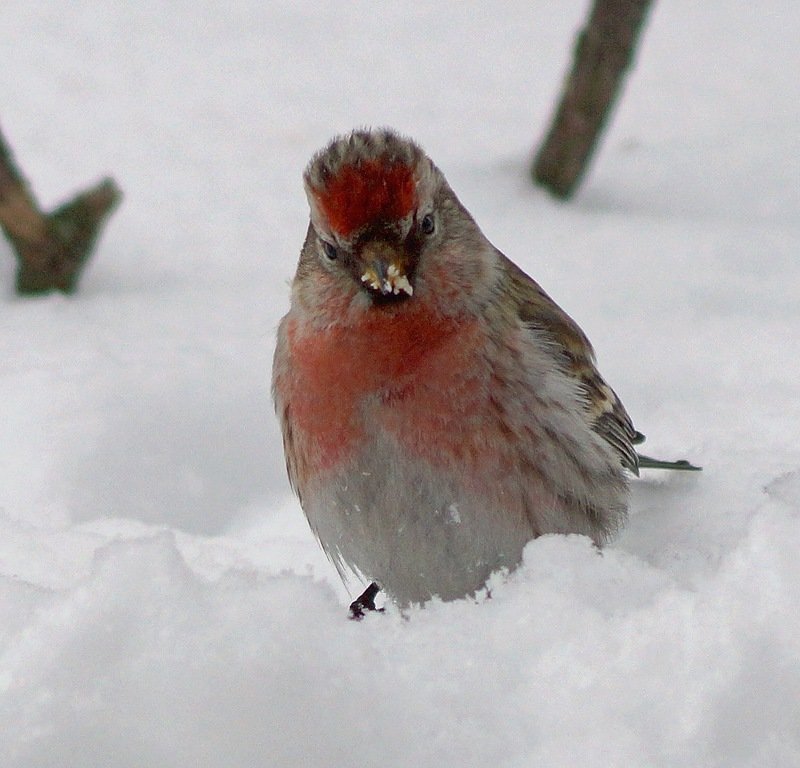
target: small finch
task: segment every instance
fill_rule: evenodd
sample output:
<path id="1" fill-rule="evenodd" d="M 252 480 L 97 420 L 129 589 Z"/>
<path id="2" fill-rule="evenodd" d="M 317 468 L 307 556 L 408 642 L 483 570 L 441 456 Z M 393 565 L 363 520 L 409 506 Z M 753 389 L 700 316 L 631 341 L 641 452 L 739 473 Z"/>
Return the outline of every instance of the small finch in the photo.
<path id="1" fill-rule="evenodd" d="M 529 540 L 546 533 L 583 533 L 601 545 L 626 521 L 629 475 L 643 466 L 694 469 L 688 462 L 661 462 L 638 456 L 633 446 L 642 440 L 619 399 L 596 370 L 591 344 L 576 323 L 527 275 L 488 241 L 435 165 L 414 142 L 388 129 L 358 131 L 334 139 L 312 158 L 303 175 L 311 218 L 292 287 L 291 307 L 280 324 L 273 368 L 273 395 L 282 430 L 288 474 L 313 531 L 344 579 L 351 573 L 373 583 L 351 609 L 357 617 L 381 587 L 401 605 L 424 602 L 436 595 L 447 601 L 476 593 L 494 571 L 516 567 Z"/>

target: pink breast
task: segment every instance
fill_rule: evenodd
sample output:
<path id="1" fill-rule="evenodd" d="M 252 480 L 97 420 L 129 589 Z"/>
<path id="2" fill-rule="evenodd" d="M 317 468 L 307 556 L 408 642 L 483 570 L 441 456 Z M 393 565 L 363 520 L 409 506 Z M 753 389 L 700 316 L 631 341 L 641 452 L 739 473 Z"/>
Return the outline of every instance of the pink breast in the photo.
<path id="1" fill-rule="evenodd" d="M 291 321 L 287 328 L 292 372 L 283 397 L 288 406 L 297 447 L 303 454 L 304 463 L 312 472 L 334 468 L 357 450 L 367 446 L 370 430 L 382 428 L 393 434 L 412 452 L 435 459 L 443 451 L 461 450 L 463 425 L 480 412 L 485 385 L 476 364 L 485 340 L 478 321 L 471 318 L 444 318 L 421 303 L 407 302 L 396 307 L 368 309 L 356 325 L 334 327 L 320 333 Z"/>

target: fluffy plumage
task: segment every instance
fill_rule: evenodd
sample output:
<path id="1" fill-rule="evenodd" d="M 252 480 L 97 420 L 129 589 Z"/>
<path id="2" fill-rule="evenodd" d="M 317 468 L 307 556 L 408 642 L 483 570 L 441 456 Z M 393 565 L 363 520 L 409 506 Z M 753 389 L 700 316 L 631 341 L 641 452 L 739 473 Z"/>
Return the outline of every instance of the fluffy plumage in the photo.
<path id="1" fill-rule="evenodd" d="M 282 429 L 289 476 L 315 534 L 343 576 L 351 571 L 379 583 L 402 604 L 425 601 L 434 594 L 449 600 L 476 592 L 495 569 L 515 567 L 528 540 L 545 533 L 583 533 L 602 543 L 624 523 L 627 505 L 627 470 L 638 472 L 634 443 L 640 439 L 619 399 L 598 373 L 590 343 L 580 329 L 535 282 L 489 243 L 437 168 L 415 143 L 389 130 L 359 131 L 335 139 L 312 159 L 303 177 L 312 215 L 292 289 L 292 306 L 280 325 L 273 372 L 273 394 Z M 388 276 L 408 282 L 409 291 L 394 291 Z"/>

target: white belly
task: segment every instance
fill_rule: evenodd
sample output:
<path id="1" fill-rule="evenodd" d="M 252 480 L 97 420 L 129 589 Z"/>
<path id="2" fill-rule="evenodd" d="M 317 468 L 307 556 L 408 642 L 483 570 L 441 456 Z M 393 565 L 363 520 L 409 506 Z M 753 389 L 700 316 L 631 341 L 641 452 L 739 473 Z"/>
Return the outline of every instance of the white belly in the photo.
<path id="1" fill-rule="evenodd" d="M 434 471 L 423 461 L 400 460 L 393 440 L 385 435 L 322 487 L 309 489 L 304 496 L 304 507 L 310 523 L 322 545 L 340 571 L 353 570 L 368 580 L 377 581 L 399 604 L 421 603 L 435 595 L 447 601 L 477 592 L 494 570 L 512 568 L 519 563 L 525 544 L 536 534 L 525 512 L 525 491 L 509 482 L 498 484 L 486 498 L 466 489 L 463 469 L 453 472 Z"/>

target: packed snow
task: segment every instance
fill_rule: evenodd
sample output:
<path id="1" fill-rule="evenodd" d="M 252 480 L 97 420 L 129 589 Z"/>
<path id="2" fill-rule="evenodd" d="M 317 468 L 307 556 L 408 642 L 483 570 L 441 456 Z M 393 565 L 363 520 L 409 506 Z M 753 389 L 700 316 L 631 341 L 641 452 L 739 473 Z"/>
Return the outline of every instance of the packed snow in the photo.
<path id="1" fill-rule="evenodd" d="M 587 181 L 574 201 L 560 205 L 529 183 L 526 166 L 550 116 L 587 3 L 567 0 L 504 3 L 340 3 L 188 0 L 50 3 L 10 1 L 3 10 L 0 125 L 41 202 L 49 208 L 108 172 L 126 192 L 74 297 L 16 298 L 12 248 L 0 241 L 0 762 L 4 768 L 253 768 L 257 766 L 699 766 L 800 766 L 800 46 L 800 6 L 791 0 L 750 3 L 658 3 L 645 32 L 634 70 Z M 307 159 L 333 135 L 360 125 L 390 125 L 416 138 L 435 160 L 491 240 L 532 275 L 582 326 L 596 346 L 601 370 L 624 401 L 653 455 L 701 463 L 704 473 L 645 473 L 633 483 L 630 525 L 602 554 L 583 537 L 546 536 L 528 545 L 522 568 L 492 577 L 491 596 L 346 620 L 348 594 L 314 540 L 285 478 L 281 443 L 269 396 L 270 357 L 308 217 L 300 176 Z"/>

